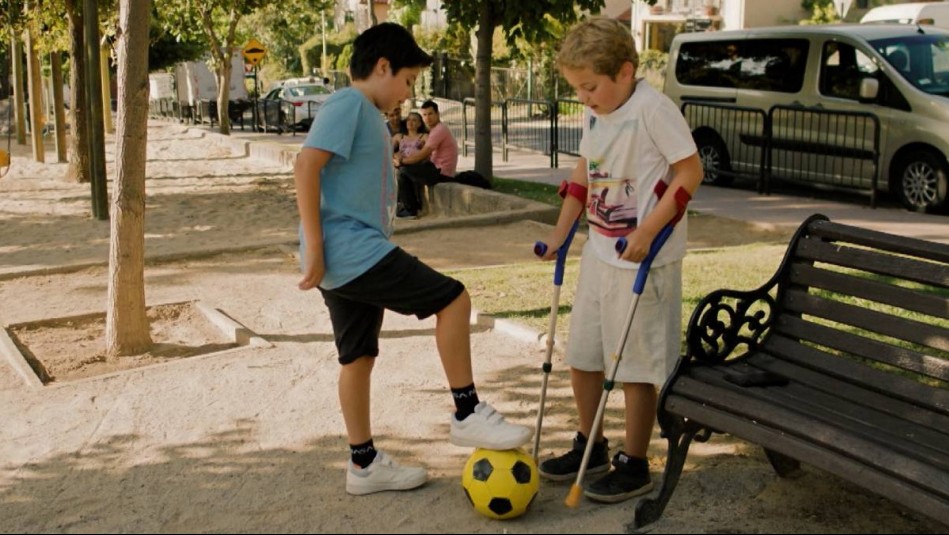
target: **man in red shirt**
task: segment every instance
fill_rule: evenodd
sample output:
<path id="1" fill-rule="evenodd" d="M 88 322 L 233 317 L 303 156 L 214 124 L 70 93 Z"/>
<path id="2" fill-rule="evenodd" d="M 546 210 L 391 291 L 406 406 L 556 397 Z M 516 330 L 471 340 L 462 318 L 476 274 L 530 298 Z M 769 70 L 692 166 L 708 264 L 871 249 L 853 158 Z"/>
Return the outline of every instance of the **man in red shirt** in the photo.
<path id="1" fill-rule="evenodd" d="M 396 157 L 396 165 L 399 169 L 398 188 L 398 197 L 400 208 L 396 217 L 413 219 L 418 217 L 418 213 L 421 206 L 421 192 L 424 186 L 431 186 L 441 182 L 452 181 L 455 175 L 458 157 L 457 143 L 447 126 L 441 122 L 437 103 L 428 99 L 421 105 L 421 115 L 429 130 L 428 139 L 423 148 L 413 155 L 403 158 Z"/>

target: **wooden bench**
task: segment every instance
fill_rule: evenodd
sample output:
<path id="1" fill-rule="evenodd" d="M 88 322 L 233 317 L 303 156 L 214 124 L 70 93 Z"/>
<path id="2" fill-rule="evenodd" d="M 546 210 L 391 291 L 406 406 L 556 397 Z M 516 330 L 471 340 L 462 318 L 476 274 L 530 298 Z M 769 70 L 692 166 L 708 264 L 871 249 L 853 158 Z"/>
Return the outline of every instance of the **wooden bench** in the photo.
<path id="1" fill-rule="evenodd" d="M 949 245 L 902 237 L 831 222 L 817 214 L 805 221 L 795 234 L 776 274 L 759 289 L 751 291 L 718 290 L 703 298 L 692 315 L 687 330 L 687 351 L 660 393 L 658 420 L 669 447 L 665 471 L 657 494 L 637 503 L 633 527 L 641 527 L 660 518 L 677 484 L 692 440 L 704 442 L 714 433 L 726 433 L 763 447 L 772 466 L 781 477 L 796 475 L 801 461 L 854 483 L 949 527 Z"/>

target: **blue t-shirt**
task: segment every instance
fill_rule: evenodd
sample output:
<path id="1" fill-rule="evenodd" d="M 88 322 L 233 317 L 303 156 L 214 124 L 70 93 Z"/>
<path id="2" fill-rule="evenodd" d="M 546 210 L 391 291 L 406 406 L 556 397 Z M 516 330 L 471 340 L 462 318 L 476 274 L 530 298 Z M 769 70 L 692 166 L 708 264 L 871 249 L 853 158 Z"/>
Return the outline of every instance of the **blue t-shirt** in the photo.
<path id="1" fill-rule="evenodd" d="M 392 235 L 396 203 L 396 187 L 392 162 L 392 143 L 379 109 L 358 89 L 348 88 L 335 93 L 320 107 L 303 146 L 320 149 L 333 153 L 321 174 L 321 215 L 324 243 L 325 275 L 319 286 L 324 289 L 337 288 L 351 281 L 368 270 L 396 247 L 387 239 Z M 305 245 L 301 226 L 301 252 Z"/>

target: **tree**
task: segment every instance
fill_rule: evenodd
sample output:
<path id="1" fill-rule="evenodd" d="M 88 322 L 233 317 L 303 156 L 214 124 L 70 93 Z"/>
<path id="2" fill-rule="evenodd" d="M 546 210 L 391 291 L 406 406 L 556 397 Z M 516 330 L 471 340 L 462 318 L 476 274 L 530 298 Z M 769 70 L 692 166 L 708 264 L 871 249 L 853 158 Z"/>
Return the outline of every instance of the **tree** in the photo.
<path id="1" fill-rule="evenodd" d="M 154 71 L 165 71 L 180 62 L 196 61 L 202 58 L 205 51 L 203 36 L 185 35 L 183 40 L 162 27 L 157 17 L 156 10 L 153 5 L 149 31 L 150 35 L 148 54 L 149 70 Z"/>
<path id="2" fill-rule="evenodd" d="M 596 13 L 604 6 L 604 0 L 534 0 L 530 2 L 516 2 L 512 0 L 467 0 L 443 3 L 448 20 L 469 28 L 477 26 L 477 36 L 475 97 L 476 101 L 475 132 L 475 170 L 486 177 L 493 177 L 493 151 L 491 135 L 491 106 L 490 73 L 492 61 L 492 38 L 496 27 L 501 27 L 508 42 L 512 44 L 520 37 L 531 43 L 541 38 L 549 32 L 549 25 L 545 24 L 545 18 L 551 18 L 566 24 L 577 21 L 580 9 Z"/>
<path id="3" fill-rule="evenodd" d="M 218 119 L 221 134 L 230 135 L 230 121 L 228 112 L 230 81 L 232 69 L 232 53 L 241 49 L 244 39 L 237 31 L 241 18 L 254 12 L 266 4 L 266 0 L 163 0 L 156 4 L 164 28 L 180 38 L 193 36 L 192 28 L 201 28 L 201 32 L 210 52 L 210 64 L 216 75 L 218 85 L 217 102 Z"/>
<path id="4" fill-rule="evenodd" d="M 108 301 L 106 323 L 106 353 L 111 356 L 139 354 L 152 344 L 146 312 L 144 285 L 144 230 L 146 153 L 148 106 L 148 58 L 150 7 L 151 0 L 120 0 L 118 27 L 118 72 L 117 76 L 118 98 L 116 141 L 116 170 L 111 212 L 111 232 L 109 262 Z"/>
<path id="5" fill-rule="evenodd" d="M 303 69 L 304 62 L 301 57 L 300 46 L 313 37 L 320 35 L 323 30 L 322 25 L 321 13 L 332 10 L 334 3 L 330 0 L 284 0 L 278 3 L 269 4 L 244 19 L 241 24 L 253 32 L 255 38 L 267 46 L 267 55 L 265 62 L 278 64 L 276 71 L 306 75 L 313 73 Z"/>

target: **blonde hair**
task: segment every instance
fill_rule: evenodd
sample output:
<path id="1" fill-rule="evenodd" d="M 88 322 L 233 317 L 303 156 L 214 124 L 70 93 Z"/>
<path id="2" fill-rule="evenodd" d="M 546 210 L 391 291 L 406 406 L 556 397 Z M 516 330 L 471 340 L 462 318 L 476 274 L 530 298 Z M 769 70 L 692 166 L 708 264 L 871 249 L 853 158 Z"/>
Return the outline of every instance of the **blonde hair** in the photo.
<path id="1" fill-rule="evenodd" d="M 557 56 L 557 63 L 562 68 L 578 69 L 589 68 L 596 74 L 609 76 L 614 79 L 626 61 L 631 62 L 634 67 L 638 67 L 639 59 L 630 30 L 622 23 L 617 20 L 603 17 L 593 17 L 577 24 L 570 29 Z"/>

